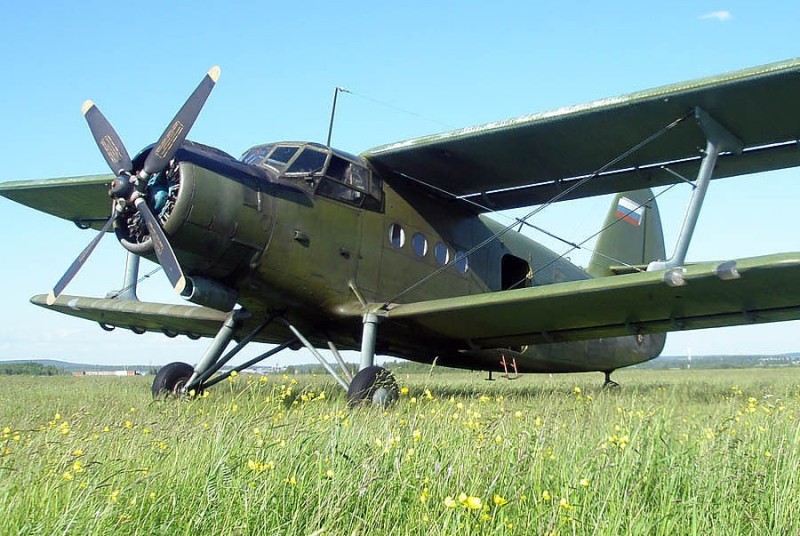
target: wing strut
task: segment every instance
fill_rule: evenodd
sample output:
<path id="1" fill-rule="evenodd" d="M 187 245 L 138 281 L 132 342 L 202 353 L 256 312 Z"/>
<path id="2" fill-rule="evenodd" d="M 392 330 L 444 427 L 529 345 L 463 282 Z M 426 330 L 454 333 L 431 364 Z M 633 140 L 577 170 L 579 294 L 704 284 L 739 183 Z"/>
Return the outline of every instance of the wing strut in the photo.
<path id="1" fill-rule="evenodd" d="M 706 192 L 719 156 L 723 152 L 731 152 L 740 154 L 744 148 L 744 143 L 701 108 L 697 107 L 693 110 L 695 118 L 706 137 L 706 148 L 697 177 L 695 187 L 687 209 L 684 221 L 672 257 L 665 261 L 654 261 L 649 264 L 648 271 L 653 271 L 676 268 L 684 265 L 686 255 L 702 206 Z"/>

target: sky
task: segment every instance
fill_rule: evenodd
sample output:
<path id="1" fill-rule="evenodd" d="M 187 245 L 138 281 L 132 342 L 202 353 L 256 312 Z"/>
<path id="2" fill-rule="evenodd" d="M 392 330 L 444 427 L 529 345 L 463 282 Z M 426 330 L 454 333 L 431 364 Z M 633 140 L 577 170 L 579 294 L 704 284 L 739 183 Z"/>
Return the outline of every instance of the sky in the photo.
<path id="1" fill-rule="evenodd" d="M 325 141 L 333 91 L 338 85 L 353 92 L 340 95 L 331 145 L 354 154 L 390 142 L 547 110 L 800 56 L 796 37 L 800 3 L 791 0 L 756 4 L 742 1 L 495 2 L 205 2 L 4 1 L 0 29 L 3 81 L 0 85 L 0 182 L 108 172 L 80 113 L 81 102 L 90 97 L 112 122 L 132 154 L 155 140 L 211 65 L 219 65 L 223 73 L 189 138 L 238 155 L 254 144 L 283 140 Z M 197 362 L 208 342 L 122 332 L 105 333 L 95 324 L 41 309 L 27 302 L 31 296 L 48 291 L 93 236 L 66 222 L 0 198 L 0 240 L 3 260 L 0 281 L 0 359 L 50 358 L 89 363 L 138 363 L 156 366 L 177 360 Z M 795 169 L 713 182 L 688 255 L 689 260 L 731 259 L 800 249 L 795 206 L 800 191 L 800 170 Z M 776 353 L 800 351 L 797 322 L 669 334 L 665 355 Z M 611 200 L 604 197 L 557 204 L 531 222 L 575 242 L 598 230 Z M 112 236 L 107 237 L 66 291 L 70 294 L 100 296 L 121 286 L 125 255 Z M 669 252 L 674 244 L 690 190 L 676 187 L 659 199 Z M 179 303 L 160 271 L 140 285 L 140 299 Z M 282 353 L 272 362 L 282 364 L 313 361 L 306 351 Z M 560 253 L 564 247 L 534 233 L 530 235 Z M 572 261 L 585 266 L 589 253 L 572 252 Z M 242 353 L 243 358 L 264 350 L 255 346 Z M 143 263 L 142 275 L 156 265 Z"/>

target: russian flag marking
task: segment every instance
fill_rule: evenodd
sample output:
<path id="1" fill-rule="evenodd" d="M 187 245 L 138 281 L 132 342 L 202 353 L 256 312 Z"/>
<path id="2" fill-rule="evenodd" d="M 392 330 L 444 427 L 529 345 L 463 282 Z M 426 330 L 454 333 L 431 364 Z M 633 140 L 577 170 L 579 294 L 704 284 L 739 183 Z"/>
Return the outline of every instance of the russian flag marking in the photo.
<path id="1" fill-rule="evenodd" d="M 625 221 L 633 225 L 640 226 L 644 213 L 644 207 L 633 201 L 627 198 L 623 197 L 619 200 L 615 213 L 616 217 Z"/>

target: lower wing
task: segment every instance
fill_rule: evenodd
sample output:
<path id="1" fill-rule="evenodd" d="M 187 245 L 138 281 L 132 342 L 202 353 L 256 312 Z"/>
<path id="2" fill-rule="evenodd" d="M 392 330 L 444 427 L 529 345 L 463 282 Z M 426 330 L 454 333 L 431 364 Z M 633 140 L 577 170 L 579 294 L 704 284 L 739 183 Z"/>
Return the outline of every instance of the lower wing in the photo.
<path id="1" fill-rule="evenodd" d="M 99 322 L 104 327 L 122 327 L 138 332 L 150 331 L 163 333 L 172 336 L 179 334 L 195 337 L 214 337 L 229 314 L 205 307 L 153 303 L 134 300 L 106 299 L 61 295 L 52 305 L 47 305 L 47 296 L 43 294 L 32 297 L 31 302 L 40 306 L 73 316 Z"/>
<path id="2" fill-rule="evenodd" d="M 736 261 L 700 263 L 669 271 L 645 272 L 562 283 L 530 288 L 414 303 L 389 305 L 382 314 L 388 321 L 407 324 L 440 337 L 467 341 L 471 346 L 484 348 L 569 341 L 617 336 L 697 329 L 800 319 L 800 252 L 741 259 Z"/>

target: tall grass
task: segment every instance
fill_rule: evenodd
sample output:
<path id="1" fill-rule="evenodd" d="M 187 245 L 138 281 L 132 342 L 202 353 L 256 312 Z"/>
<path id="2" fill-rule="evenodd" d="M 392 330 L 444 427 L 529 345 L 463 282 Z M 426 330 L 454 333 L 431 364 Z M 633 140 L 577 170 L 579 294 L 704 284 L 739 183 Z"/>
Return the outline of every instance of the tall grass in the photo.
<path id="1" fill-rule="evenodd" d="M 614 376 L 624 387 L 616 390 L 601 389 L 601 375 L 526 376 L 517 381 L 486 382 L 483 375 L 460 373 L 398 377 L 404 387 L 400 402 L 386 411 L 371 407 L 351 411 L 337 386 L 323 377 L 239 376 L 212 389 L 206 398 L 151 400 L 148 378 L 3 378 L 0 382 L 0 533 L 7 534 L 442 534 L 800 534 L 800 429 L 800 369 L 735 371 L 621 371 Z"/>

